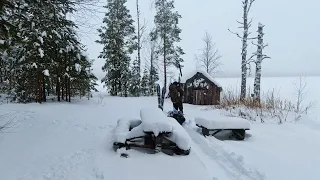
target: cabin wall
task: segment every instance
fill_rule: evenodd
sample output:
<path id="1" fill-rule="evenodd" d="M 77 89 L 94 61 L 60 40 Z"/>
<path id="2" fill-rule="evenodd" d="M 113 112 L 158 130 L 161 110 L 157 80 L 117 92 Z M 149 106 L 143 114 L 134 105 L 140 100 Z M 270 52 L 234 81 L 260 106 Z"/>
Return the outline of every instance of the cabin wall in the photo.
<path id="1" fill-rule="evenodd" d="M 197 105 L 218 105 L 220 101 L 220 88 L 206 78 L 202 76 L 198 72 L 194 77 L 189 79 L 183 84 L 184 90 L 184 101 L 182 102 Z"/>

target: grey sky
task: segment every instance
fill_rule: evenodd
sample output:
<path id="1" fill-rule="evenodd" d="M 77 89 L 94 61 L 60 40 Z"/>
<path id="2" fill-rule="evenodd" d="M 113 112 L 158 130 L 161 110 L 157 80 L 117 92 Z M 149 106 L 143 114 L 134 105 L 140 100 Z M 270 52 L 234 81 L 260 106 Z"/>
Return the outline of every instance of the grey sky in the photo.
<path id="1" fill-rule="evenodd" d="M 251 28 L 252 36 L 255 36 L 259 22 L 265 25 L 265 36 L 264 41 L 270 45 L 265 49 L 265 53 L 273 58 L 271 59 L 266 59 L 263 64 L 262 74 L 266 76 L 274 75 L 280 75 L 284 76 L 305 73 L 311 75 L 320 75 L 320 52 L 319 48 L 320 34 L 320 22 L 318 18 L 320 17 L 320 2 L 317 0 L 306 0 L 302 1 L 294 0 L 256 0 L 255 4 L 254 2 L 250 16 L 254 19 Z M 242 13 L 241 0 L 225 0 L 221 1 L 205 0 L 175 0 L 176 9 L 181 15 L 180 27 L 182 30 L 180 45 L 186 53 L 183 57 L 185 61 L 184 66 L 184 72 L 195 69 L 194 55 L 203 46 L 202 37 L 207 30 L 212 36 L 222 56 L 221 60 L 223 64 L 220 68 L 221 72 L 218 76 L 240 76 L 241 46 L 241 40 L 227 30 L 229 28 L 234 31 L 241 33 L 241 29 L 236 28 L 240 25 L 235 20 L 241 21 Z M 97 58 L 102 48 L 102 46 L 94 42 L 98 37 L 97 28 L 102 25 L 102 19 L 104 16 L 105 9 L 101 8 L 94 16 L 87 15 L 90 24 L 90 28 L 80 27 L 82 42 L 87 45 L 89 57 L 95 59 L 94 70 L 99 78 L 105 76 L 101 69 L 105 61 Z M 152 7 L 151 0 L 140 0 L 142 17 L 147 21 L 148 28 L 153 27 L 153 17 L 156 10 Z M 128 0 L 128 6 L 135 21 L 136 19 L 135 0 Z M 254 46 L 250 45 L 248 51 L 249 55 L 256 50 Z M 107 0 L 101 0 L 100 6 L 105 5 Z"/>

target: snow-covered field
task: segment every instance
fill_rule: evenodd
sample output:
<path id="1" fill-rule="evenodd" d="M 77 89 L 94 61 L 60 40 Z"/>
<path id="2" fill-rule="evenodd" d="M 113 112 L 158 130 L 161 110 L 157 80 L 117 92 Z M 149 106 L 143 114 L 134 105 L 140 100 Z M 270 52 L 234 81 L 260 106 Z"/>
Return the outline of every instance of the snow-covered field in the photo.
<path id="1" fill-rule="evenodd" d="M 98 94 L 89 101 L 84 99 L 80 100 L 74 100 L 71 104 L 65 103 L 27 104 L 29 105 L 5 104 L 0 105 L 0 122 L 12 119 L 12 126 L 0 134 L 0 180 L 71 180 L 118 179 L 122 180 L 141 179 L 169 180 L 174 179 L 193 180 L 197 179 L 206 180 L 227 180 L 231 179 L 254 180 L 266 179 L 271 180 L 299 180 L 303 179 L 314 180 L 320 179 L 320 155 L 320 124 L 316 121 L 320 111 L 318 104 L 313 110 L 309 118 L 305 118 L 297 123 L 289 123 L 281 125 L 253 123 L 245 141 L 219 140 L 213 137 L 204 138 L 195 130 L 193 119 L 198 115 L 203 114 L 204 108 L 199 106 L 185 105 L 185 111 L 188 122 L 184 127 L 191 139 L 191 152 L 189 156 L 168 156 L 162 153 L 156 154 L 146 154 L 133 150 L 129 150 L 130 158 L 121 158 L 112 148 L 113 129 L 116 125 L 118 119 L 122 117 L 140 118 L 140 108 L 157 107 L 157 97 L 123 98 L 103 96 Z M 276 88 L 283 97 L 294 99 L 292 84 L 293 78 L 265 78 L 262 82 L 262 90 Z M 320 100 L 320 86 L 315 83 L 319 81 L 319 77 L 307 77 L 309 93 L 306 100 Z M 231 78 L 217 79 L 222 86 L 235 86 L 241 81 Z M 222 116 L 218 110 L 205 111 L 213 117 L 218 118 Z M 173 109 L 170 101 L 166 100 L 164 107 L 167 111 Z"/>

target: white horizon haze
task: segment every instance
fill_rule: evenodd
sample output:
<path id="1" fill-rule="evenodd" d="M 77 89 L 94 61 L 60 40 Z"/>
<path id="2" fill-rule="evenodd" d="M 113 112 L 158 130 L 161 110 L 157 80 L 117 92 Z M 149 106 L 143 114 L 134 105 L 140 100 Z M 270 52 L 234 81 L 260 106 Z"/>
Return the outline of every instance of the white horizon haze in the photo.
<path id="1" fill-rule="evenodd" d="M 320 16 L 320 2 L 315 0 L 306 0 L 302 3 L 297 0 L 270 0 L 266 1 L 262 0 L 256 0 L 252 6 L 249 18 L 253 20 L 250 30 L 252 37 L 257 35 L 258 22 L 264 24 L 264 42 L 270 46 L 264 48 L 264 53 L 272 58 L 270 59 L 265 59 L 262 65 L 262 76 L 297 76 L 301 74 L 309 76 L 320 76 L 320 53 L 318 45 L 320 38 L 320 21 L 316 18 Z M 227 28 L 242 35 L 242 29 L 237 28 L 240 26 L 236 21 L 241 21 L 242 17 L 242 0 L 235 1 L 229 0 L 222 1 L 202 0 L 197 2 L 189 0 L 175 0 L 175 8 L 182 17 L 179 22 L 179 26 L 182 30 L 180 36 L 182 40 L 179 44 L 187 54 L 183 55 L 184 62 L 183 74 L 188 72 L 194 70 L 196 66 L 194 56 L 203 47 L 203 43 L 202 39 L 206 31 L 211 35 L 222 57 L 220 61 L 224 64 L 218 69 L 221 71 L 214 76 L 218 77 L 240 77 L 241 73 L 240 69 L 241 57 L 241 39 L 230 33 Z M 100 80 L 106 74 L 100 69 L 106 61 L 97 57 L 102 50 L 103 46 L 94 41 L 99 39 L 97 29 L 104 25 L 102 22 L 106 9 L 101 7 L 107 4 L 107 0 L 101 0 L 95 5 L 96 11 L 86 15 L 82 15 L 78 21 L 86 24 L 86 26 L 81 26 L 79 30 L 81 41 L 86 46 L 88 57 L 95 60 L 93 67 L 94 72 Z M 155 14 L 155 9 L 152 4 L 152 0 L 140 0 L 141 21 L 147 21 L 147 30 L 145 35 L 148 35 L 150 29 L 154 27 L 153 18 Z M 136 26 L 136 0 L 128 0 L 127 5 Z M 248 57 L 257 49 L 249 40 Z M 252 66 L 252 73 L 254 76 L 254 66 Z M 143 58 L 146 58 L 145 53 L 143 53 Z M 179 70 L 174 70 L 176 75 Z"/>

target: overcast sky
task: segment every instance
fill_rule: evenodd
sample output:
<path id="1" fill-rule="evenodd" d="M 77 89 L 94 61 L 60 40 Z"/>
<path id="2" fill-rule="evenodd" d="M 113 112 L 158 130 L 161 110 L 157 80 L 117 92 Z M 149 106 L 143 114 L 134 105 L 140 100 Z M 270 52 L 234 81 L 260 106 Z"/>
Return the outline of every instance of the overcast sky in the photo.
<path id="1" fill-rule="evenodd" d="M 251 28 L 252 36 L 256 36 L 257 27 L 259 22 L 265 25 L 264 31 L 265 31 L 264 41 L 270 45 L 264 51 L 267 55 L 272 57 L 272 59 L 266 59 L 262 65 L 262 73 L 266 76 L 280 76 L 295 75 L 301 73 L 312 75 L 320 75 L 320 52 L 319 48 L 320 34 L 320 4 L 319 0 L 306 0 L 302 1 L 294 0 L 256 0 L 253 6 L 249 16 L 253 18 L 253 22 Z M 210 33 L 222 56 L 221 61 L 223 64 L 220 68 L 221 72 L 218 76 L 240 76 L 241 50 L 241 40 L 229 32 L 228 28 L 236 32 L 242 33 L 241 29 L 236 28 L 240 25 L 235 20 L 241 21 L 242 13 L 242 0 L 175 0 L 176 10 L 181 14 L 182 18 L 179 25 L 182 30 L 181 36 L 182 40 L 180 45 L 186 53 L 183 57 L 185 61 L 183 73 L 195 69 L 194 55 L 203 47 L 203 43 L 202 39 L 206 30 Z M 98 38 L 97 28 L 102 25 L 105 9 L 101 8 L 93 14 L 83 16 L 78 20 L 84 23 L 86 19 L 88 27 L 80 27 L 80 33 L 82 41 L 87 47 L 90 59 L 95 59 L 94 70 L 99 79 L 105 76 L 101 69 L 105 61 L 97 58 L 103 47 L 95 42 Z M 151 0 L 140 0 L 142 18 L 146 20 L 149 29 L 153 27 L 153 18 L 155 11 Z M 132 16 L 136 20 L 135 0 L 128 0 L 127 4 Z M 248 54 L 251 55 L 257 48 L 250 43 Z M 106 4 L 107 0 L 103 0 L 96 6 L 101 6 Z"/>

